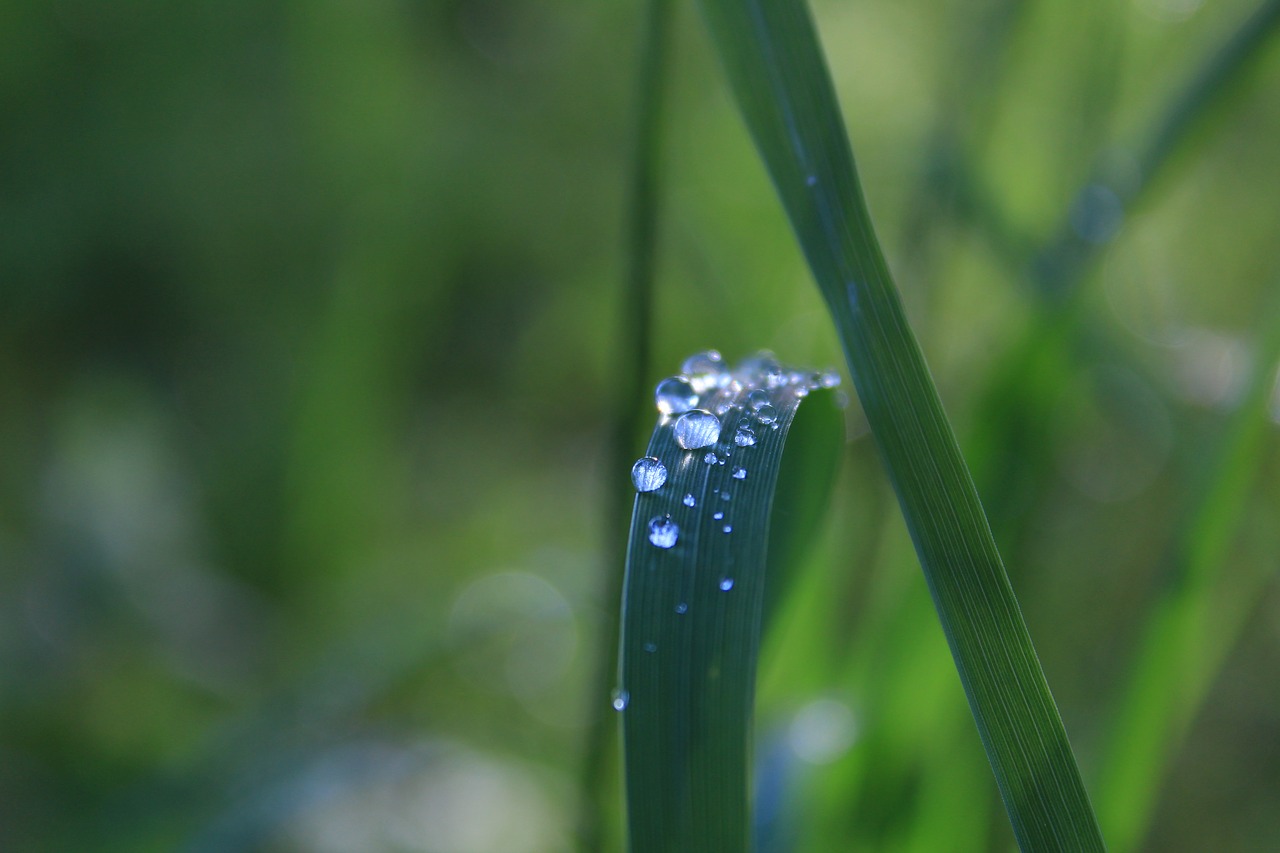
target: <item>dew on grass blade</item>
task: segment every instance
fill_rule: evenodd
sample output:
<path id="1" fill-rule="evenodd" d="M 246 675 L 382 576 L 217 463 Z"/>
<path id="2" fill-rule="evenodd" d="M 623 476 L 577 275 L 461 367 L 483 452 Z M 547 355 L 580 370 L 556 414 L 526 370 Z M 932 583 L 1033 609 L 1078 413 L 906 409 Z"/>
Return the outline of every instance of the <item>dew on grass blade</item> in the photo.
<path id="1" fill-rule="evenodd" d="M 727 534 L 732 532 L 732 525 L 727 524 L 723 526 L 723 532 Z"/>
<path id="2" fill-rule="evenodd" d="M 641 457 L 633 466 L 631 474 L 633 483 L 638 492 L 652 492 L 661 487 L 667 480 L 668 472 L 664 464 L 655 457 Z"/>
<path id="3" fill-rule="evenodd" d="M 708 452 L 704 457 L 704 462 L 709 465 L 713 465 L 718 462 L 718 458 L 714 452 Z"/>
<path id="4" fill-rule="evenodd" d="M 698 396 L 689 381 L 683 377 L 677 376 L 662 380 L 657 386 L 655 393 L 655 402 L 658 410 L 664 414 L 677 414 L 686 412 L 694 408 L 698 402 Z"/>
<path id="5" fill-rule="evenodd" d="M 652 653 L 656 652 L 657 648 L 656 643 L 651 641 L 644 643 L 643 648 L 646 653 Z"/>
<path id="6" fill-rule="evenodd" d="M 732 589 L 734 585 L 734 580 L 731 578 L 725 578 L 720 581 L 719 586 L 720 590 L 724 591 L 728 591 Z"/>
<path id="7" fill-rule="evenodd" d="M 674 424 L 675 442 L 683 449 L 691 450 L 710 446 L 718 440 L 720 433 L 720 421 L 716 416 L 705 410 L 695 409 L 681 415 Z"/>
<path id="8" fill-rule="evenodd" d="M 771 404 L 766 404 L 756 409 L 756 416 L 760 423 L 765 424 L 771 424 L 775 422 L 777 417 L 777 411 Z"/>
<path id="9" fill-rule="evenodd" d="M 724 516 L 724 512 L 718 511 L 713 514 L 713 520 L 721 520 Z"/>
<path id="10" fill-rule="evenodd" d="M 745 426 L 741 426 L 737 430 L 734 436 L 734 441 L 736 445 L 744 447 L 754 446 L 756 442 L 756 437 L 750 428 Z"/>
<path id="11" fill-rule="evenodd" d="M 675 605 L 675 612 L 678 614 L 684 614 L 688 611 L 688 607 L 687 603 L 682 602 Z"/>
<path id="12" fill-rule="evenodd" d="M 747 472 L 745 468 L 738 466 L 733 469 L 732 475 L 734 479 L 742 480 L 747 477 Z"/>
<path id="13" fill-rule="evenodd" d="M 718 385 L 724 373 L 724 364 L 720 353 L 714 350 L 709 350 L 692 355 L 685 360 L 681 367 L 681 373 L 688 377 L 691 386 L 697 393 L 702 393 Z"/>
<path id="14" fill-rule="evenodd" d="M 692 507 L 696 505 L 696 501 L 694 495 L 691 493 L 687 493 L 684 497 L 682 502 L 685 506 Z"/>
<path id="15" fill-rule="evenodd" d="M 650 542 L 657 547 L 668 549 L 676 544 L 679 534 L 679 528 L 669 515 L 654 516 L 648 523 L 648 537 Z"/>
<path id="16" fill-rule="evenodd" d="M 628 691 L 619 688 L 613 691 L 611 702 L 613 709 L 620 712 L 624 710 L 628 706 L 630 698 Z"/>
<path id="17" fill-rule="evenodd" d="M 769 395 L 765 390 L 758 389 L 751 392 L 748 396 L 748 403 L 753 411 L 757 411 L 769 403 L 770 399 Z"/>

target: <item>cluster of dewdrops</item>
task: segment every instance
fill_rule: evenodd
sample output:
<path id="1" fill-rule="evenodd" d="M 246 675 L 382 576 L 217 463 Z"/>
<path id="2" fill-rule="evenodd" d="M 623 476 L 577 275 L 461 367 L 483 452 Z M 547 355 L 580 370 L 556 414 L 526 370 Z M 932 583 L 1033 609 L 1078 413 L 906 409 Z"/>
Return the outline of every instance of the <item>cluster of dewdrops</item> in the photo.
<path id="1" fill-rule="evenodd" d="M 759 352 L 730 369 L 717 351 L 711 350 L 692 355 L 683 363 L 679 374 L 660 381 L 655 392 L 655 405 L 663 417 L 663 427 L 673 429 L 675 443 L 687 452 L 707 449 L 702 461 L 708 465 L 725 465 L 734 448 L 753 449 L 765 429 L 777 429 L 779 414 L 774 404 L 788 394 L 801 398 L 814 389 L 836 387 L 840 380 L 835 372 L 803 372 L 784 369 L 770 352 Z M 667 464 L 655 457 L 641 457 L 632 467 L 632 480 L 637 492 L 654 492 L 662 489 L 668 478 Z M 676 546 L 681 531 L 669 513 L 652 517 L 647 526 L 648 542 L 665 550 Z M 746 463 L 733 466 L 732 478 L 743 481 L 749 476 Z M 688 492 L 681 501 L 688 508 L 696 505 L 696 497 Z M 717 522 L 724 520 L 724 509 L 715 509 L 712 516 Z M 718 454 L 714 446 L 731 431 L 731 442 L 726 438 Z M 730 501 L 731 492 L 717 490 L 722 500 Z M 732 532 L 732 525 L 724 522 L 721 529 L 727 534 Z M 727 591 L 734 583 L 728 578 L 720 586 Z"/>

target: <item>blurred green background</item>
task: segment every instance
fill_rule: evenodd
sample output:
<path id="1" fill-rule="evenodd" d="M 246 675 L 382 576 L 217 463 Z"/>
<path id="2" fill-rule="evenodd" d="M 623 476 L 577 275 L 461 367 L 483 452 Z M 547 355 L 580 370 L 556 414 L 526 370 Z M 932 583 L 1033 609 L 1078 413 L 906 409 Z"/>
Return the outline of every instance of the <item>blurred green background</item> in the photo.
<path id="1" fill-rule="evenodd" d="M 606 552 L 606 491 L 630 487 L 607 453 L 627 353 L 618 352 L 627 178 L 632 145 L 641 6 L 512 0 L 167 3 L 15 0 L 0 6 L 0 816 L 3 850 L 395 851 L 537 853 L 571 848 L 587 723 L 609 701 L 592 680 L 613 607 L 602 592 L 623 555 Z M 1239 410 L 1249 383 L 1266 382 L 1271 418 L 1280 421 L 1280 394 L 1271 394 L 1280 274 L 1280 51 L 1271 45 L 1207 108 L 1129 211 L 1119 207 L 1146 141 L 1173 99 L 1256 5 L 1238 0 L 1134 0 L 1127 2 L 820 0 L 814 6 L 881 238 L 975 476 L 1091 790 L 1147 615 L 1188 563 L 1202 564 L 1216 603 L 1200 632 L 1217 643 L 1184 733 L 1170 749 L 1144 850 L 1280 850 L 1280 594 L 1280 441 L 1261 408 Z M 789 792 L 769 841 L 803 850 L 1008 849 L 1010 835 L 911 548 L 855 404 L 833 520 L 765 655 L 760 710 L 762 782 Z M 842 365 L 835 337 L 690 8 L 678 10 L 664 144 L 652 381 L 708 345 L 733 358 L 766 346 L 794 364 Z M 1226 465 L 1215 449 L 1250 417 L 1266 426 Z"/>

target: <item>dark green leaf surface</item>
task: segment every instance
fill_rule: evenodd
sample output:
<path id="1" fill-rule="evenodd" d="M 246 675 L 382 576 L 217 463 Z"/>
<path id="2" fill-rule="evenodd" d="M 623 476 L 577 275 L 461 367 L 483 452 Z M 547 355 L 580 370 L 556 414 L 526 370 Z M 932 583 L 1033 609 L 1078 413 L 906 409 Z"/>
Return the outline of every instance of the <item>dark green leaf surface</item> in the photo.
<path id="1" fill-rule="evenodd" d="M 1024 850 L 1101 850 L 1103 843 L 1066 736 L 969 475 L 873 233 L 834 94 L 806 6 L 796 1 L 703 0 L 701 5 L 740 106 L 838 328 L 857 390 L 893 483 L 1018 841 Z"/>
<path id="2" fill-rule="evenodd" d="M 676 442 L 673 417 L 662 416 L 646 453 L 664 463 L 669 477 L 659 489 L 636 494 L 625 582 L 620 682 L 614 705 L 623 711 L 628 814 L 632 853 L 744 852 L 749 846 L 750 727 L 764 600 L 779 595 L 780 581 L 766 578 L 772 514 L 784 456 L 783 448 L 802 400 L 807 410 L 796 441 L 787 452 L 785 481 L 815 470 L 832 470 L 840 432 L 829 389 L 798 396 L 794 385 L 782 384 L 768 391 L 777 421 L 762 424 L 745 398 L 752 388 L 718 390 L 701 405 L 721 413 L 722 432 L 716 444 L 687 451 Z M 814 528 L 807 516 L 814 508 L 802 503 L 789 506 L 773 544 L 785 554 L 796 555 Z M 650 522 L 670 519 L 679 531 L 672 547 L 661 547 L 650 540 Z M 744 420 L 751 426 L 756 444 L 741 447 L 733 440 L 738 423 Z"/>

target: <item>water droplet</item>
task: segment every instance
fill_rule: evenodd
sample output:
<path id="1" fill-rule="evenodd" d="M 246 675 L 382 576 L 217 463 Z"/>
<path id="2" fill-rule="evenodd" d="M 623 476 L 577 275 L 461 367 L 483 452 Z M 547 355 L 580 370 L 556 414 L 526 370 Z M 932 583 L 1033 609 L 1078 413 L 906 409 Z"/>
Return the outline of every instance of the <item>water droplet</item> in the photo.
<path id="1" fill-rule="evenodd" d="M 748 396 L 748 403 L 753 410 L 758 410 L 769 403 L 770 397 L 766 391 L 758 389 L 751 392 Z"/>
<path id="2" fill-rule="evenodd" d="M 732 495 L 727 491 L 720 494 L 720 498 L 725 501 L 731 500 Z"/>
<path id="3" fill-rule="evenodd" d="M 734 585 L 734 580 L 731 578 L 723 578 L 719 584 L 719 588 L 723 591 L 728 591 L 732 589 Z"/>
<path id="4" fill-rule="evenodd" d="M 718 520 L 723 519 L 724 515 L 723 511 L 718 511 L 713 514 L 713 519 Z"/>
<path id="5" fill-rule="evenodd" d="M 644 643 L 643 648 L 646 653 L 652 653 L 656 652 L 657 648 L 657 644 L 651 641 Z"/>
<path id="6" fill-rule="evenodd" d="M 613 691 L 611 703 L 614 710 L 621 712 L 629 705 L 629 692 L 620 688 Z"/>
<path id="7" fill-rule="evenodd" d="M 713 444 L 718 440 L 720 432 L 720 421 L 716 416 L 704 410 L 695 409 L 681 415 L 674 425 L 675 440 L 681 448 L 690 450 L 706 447 Z"/>
<path id="8" fill-rule="evenodd" d="M 732 475 L 734 479 L 742 480 L 747 477 L 747 472 L 745 468 L 739 467 L 735 467 L 733 470 Z"/>
<path id="9" fill-rule="evenodd" d="M 675 612 L 678 614 L 685 614 L 688 609 L 687 603 L 682 602 L 675 605 Z"/>
<path id="10" fill-rule="evenodd" d="M 718 463 L 718 458 L 714 452 L 708 452 L 704 457 L 704 463 L 711 465 Z"/>
<path id="11" fill-rule="evenodd" d="M 676 544 L 679 533 L 679 527 L 672 521 L 670 515 L 653 517 L 648 524 L 648 537 L 650 542 L 657 547 L 668 549 Z"/>
<path id="12" fill-rule="evenodd" d="M 698 396 L 687 379 L 677 376 L 662 380 L 657 386 L 655 393 L 655 400 L 658 410 L 664 414 L 679 414 L 693 409 L 698 403 Z"/>
<path id="13" fill-rule="evenodd" d="M 691 386 L 697 393 L 702 393 L 718 385 L 724 373 L 724 366 L 721 354 L 713 349 L 693 355 L 686 359 L 681 367 L 681 373 L 688 377 Z"/>
<path id="14" fill-rule="evenodd" d="M 668 471 L 664 464 L 655 457 L 641 457 L 633 466 L 631 474 L 633 483 L 638 492 L 652 492 L 661 487 L 667 481 Z"/>
<path id="15" fill-rule="evenodd" d="M 696 501 L 694 495 L 691 493 L 687 493 L 684 497 L 682 502 L 686 506 L 692 507 L 696 505 Z"/>
<path id="16" fill-rule="evenodd" d="M 723 528 L 723 532 L 727 534 L 732 532 L 732 525 L 726 524 Z"/>
<path id="17" fill-rule="evenodd" d="M 754 446 L 756 442 L 756 437 L 749 427 L 740 427 L 736 432 L 734 436 L 734 441 L 736 445 L 744 447 Z"/>
<path id="18" fill-rule="evenodd" d="M 739 369 L 745 374 L 759 376 L 765 386 L 771 388 L 785 382 L 785 375 L 779 362 L 772 352 L 763 350 L 742 361 Z"/>
<path id="19" fill-rule="evenodd" d="M 840 377 L 836 372 L 827 371 L 820 374 L 819 379 L 819 383 L 822 387 L 827 388 L 837 387 L 840 383 Z"/>
<path id="20" fill-rule="evenodd" d="M 715 410 L 716 414 L 720 416 L 726 415 L 732 407 L 731 403 L 727 401 L 724 401 L 716 405 Z"/>
<path id="21" fill-rule="evenodd" d="M 777 417 L 777 411 L 772 405 L 766 404 L 756 410 L 756 416 L 760 423 L 765 424 L 770 424 L 774 423 Z"/>

